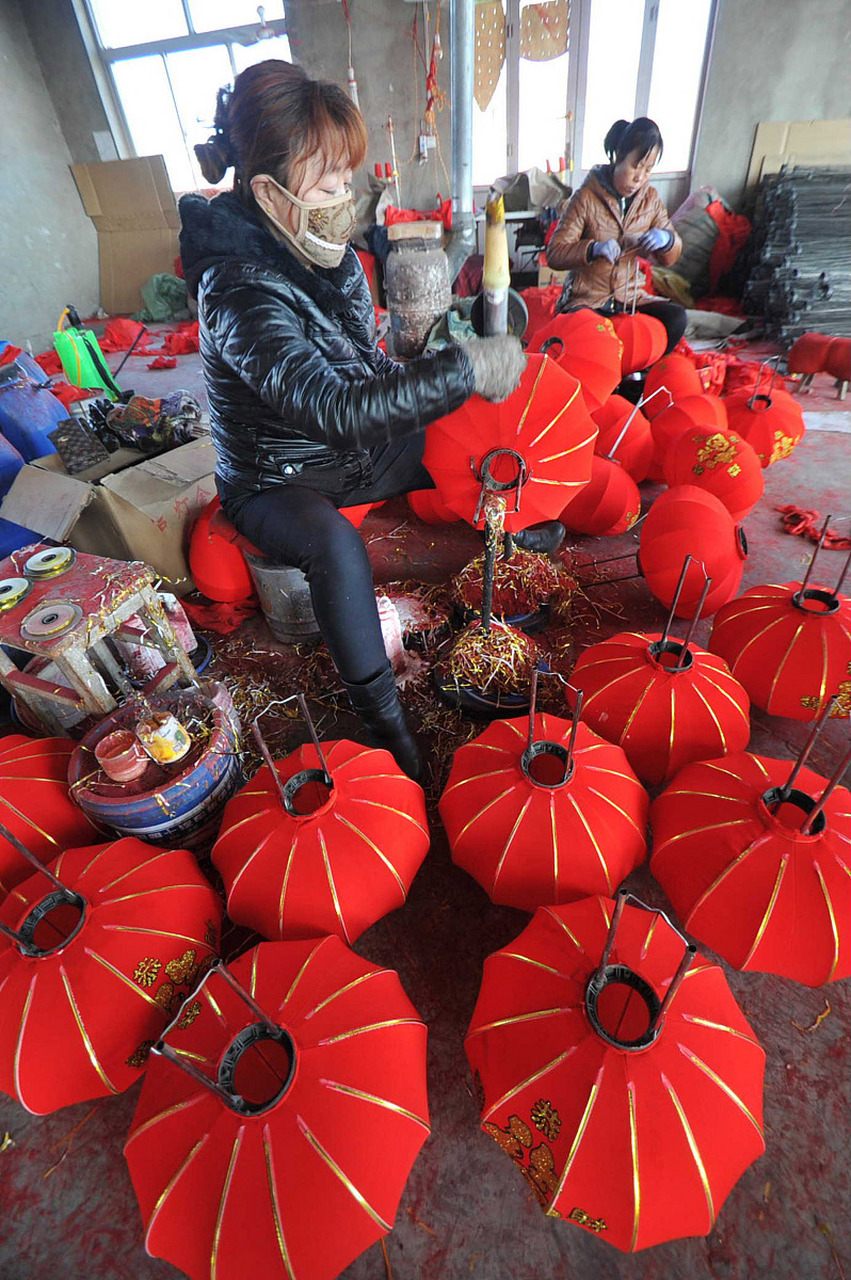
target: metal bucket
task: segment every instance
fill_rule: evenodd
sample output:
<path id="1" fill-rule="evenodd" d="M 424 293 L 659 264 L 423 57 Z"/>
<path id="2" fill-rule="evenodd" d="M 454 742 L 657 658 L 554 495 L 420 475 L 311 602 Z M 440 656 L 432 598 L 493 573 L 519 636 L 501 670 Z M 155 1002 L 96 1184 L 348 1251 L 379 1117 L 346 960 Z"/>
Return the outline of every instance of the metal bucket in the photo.
<path id="1" fill-rule="evenodd" d="M 309 588 L 305 575 L 297 568 L 274 563 L 265 557 L 245 553 L 245 557 L 266 622 L 274 638 L 284 643 L 291 644 L 319 635 L 320 631 L 313 610 Z"/>

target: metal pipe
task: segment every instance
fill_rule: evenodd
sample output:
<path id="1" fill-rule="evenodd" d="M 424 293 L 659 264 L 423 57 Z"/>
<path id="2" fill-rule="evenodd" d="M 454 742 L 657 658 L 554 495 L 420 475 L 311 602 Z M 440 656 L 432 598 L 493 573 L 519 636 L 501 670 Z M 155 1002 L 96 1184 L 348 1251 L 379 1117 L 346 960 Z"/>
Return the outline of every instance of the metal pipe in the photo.
<path id="1" fill-rule="evenodd" d="M 531 675 L 529 717 L 528 733 L 527 738 L 527 750 L 531 749 L 534 739 L 534 721 L 536 709 L 537 695 L 539 676 L 540 673 L 537 664 L 533 669 Z"/>
<path id="2" fill-rule="evenodd" d="M 776 804 L 776 809 L 786 802 L 799 773 L 810 754 L 837 700 L 835 694 L 827 703 L 812 728 L 808 738 L 797 758 L 786 782 L 780 791 Z"/>
<path id="3" fill-rule="evenodd" d="M 810 577 L 817 557 L 822 548 L 826 535 L 829 522 L 832 517 L 829 513 L 825 518 L 816 547 L 811 557 L 805 576 L 798 593 L 795 595 L 803 595 Z"/>
<path id="4" fill-rule="evenodd" d="M 838 596 L 841 588 L 844 582 L 851 564 L 851 551 L 846 558 L 845 562 L 836 585 L 833 591 L 833 596 Z"/>
<path id="5" fill-rule="evenodd" d="M 259 728 L 258 720 L 256 718 L 252 724 L 252 732 L 261 755 L 270 772 L 274 784 L 277 790 L 282 806 L 286 807 L 285 787 L 275 767 L 275 763 Z"/>
<path id="6" fill-rule="evenodd" d="M 684 639 L 680 642 L 681 650 L 675 670 L 680 670 L 685 656 L 687 654 L 690 642 L 696 626 L 702 612 L 712 580 L 708 575 L 705 580 L 700 598 L 691 619 Z"/>
<path id="7" fill-rule="evenodd" d="M 611 953 L 628 894 L 628 890 L 620 889 L 616 898 L 615 907 L 597 973 L 602 973 L 607 966 Z"/>
<path id="8" fill-rule="evenodd" d="M 451 282 L 456 277 L 466 259 L 475 251 L 476 239 L 473 209 L 473 183 L 472 178 L 475 39 L 474 0 L 450 0 L 450 53 L 452 223 L 452 229 L 446 248 Z"/>
<path id="9" fill-rule="evenodd" d="M 576 693 L 570 737 L 568 747 L 565 775 L 569 776 L 573 763 L 575 741 L 584 698 L 584 691 L 577 688 Z M 567 687 L 572 688 L 569 684 Z"/>
<path id="10" fill-rule="evenodd" d="M 658 1013 L 656 1020 L 657 1025 L 663 1019 L 691 964 L 697 950 L 695 944 L 689 944 L 684 953 L 679 966 L 671 981 Z"/>
<path id="11" fill-rule="evenodd" d="M 659 643 L 662 647 L 666 642 L 674 619 L 676 608 L 686 577 L 689 566 L 693 562 L 693 557 L 688 553 L 684 559 L 682 571 L 676 588 L 671 607 Z"/>
<path id="12" fill-rule="evenodd" d="M 814 821 L 822 812 L 827 801 L 839 784 L 842 775 L 851 762 L 851 750 L 849 750 L 842 759 L 824 789 L 815 807 L 805 818 L 800 828 L 801 834 L 807 834 Z"/>
<path id="13" fill-rule="evenodd" d="M 67 898 L 71 901 L 76 902 L 80 900 L 81 896 L 70 889 L 24 845 L 4 824 L 0 821 L 0 834 L 26 861 L 30 863 L 34 870 L 42 874 Z"/>

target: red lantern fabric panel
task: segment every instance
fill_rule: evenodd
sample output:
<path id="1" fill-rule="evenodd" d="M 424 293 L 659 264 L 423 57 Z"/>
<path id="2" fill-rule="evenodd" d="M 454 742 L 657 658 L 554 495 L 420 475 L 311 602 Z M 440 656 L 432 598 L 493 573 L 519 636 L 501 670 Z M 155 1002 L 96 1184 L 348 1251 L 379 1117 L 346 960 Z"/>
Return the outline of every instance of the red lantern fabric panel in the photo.
<path id="1" fill-rule="evenodd" d="M 603 1039 L 589 1022 L 585 989 L 602 956 L 614 903 L 595 896 L 566 906 L 541 908 L 521 936 L 486 960 L 482 988 L 464 1044 L 480 1100 L 481 1127 L 511 1158 L 548 1215 L 572 1222 L 623 1251 L 641 1250 L 673 1238 L 708 1234 L 724 1201 L 743 1172 L 763 1151 L 762 1091 L 765 1056 L 718 967 L 695 955 L 688 977 L 675 994 L 656 1040 L 642 1052 L 627 1052 Z M 626 906 L 610 962 L 635 972 L 661 999 L 682 956 L 682 942 L 662 917 Z M 615 1000 L 599 1020 L 615 1032 L 621 1012 L 627 1024 L 643 1004 L 626 1002 L 615 986 L 608 989 Z"/>
<path id="2" fill-rule="evenodd" d="M 794 343 L 787 356 L 787 369 L 790 374 L 799 375 L 810 375 L 818 373 L 824 369 L 830 340 L 828 336 L 815 332 L 810 332 L 801 335 Z"/>
<path id="3" fill-rule="evenodd" d="M 603 405 L 591 415 L 599 429 L 594 452 L 606 457 L 616 445 L 615 458 L 636 483 L 640 483 L 646 476 L 653 458 L 654 446 L 649 422 L 642 411 L 620 396 L 612 394 Z M 617 443 L 628 421 L 630 423 L 623 438 Z"/>
<path id="4" fill-rule="evenodd" d="M 600 408 L 621 380 L 622 344 L 610 319 L 600 316 L 586 307 L 571 312 L 556 315 L 551 322 L 533 333 L 528 351 L 547 354 L 565 370 L 580 382 L 584 401 L 590 413 Z"/>
<path id="5" fill-rule="evenodd" d="M 805 426 L 802 410 L 792 396 L 781 390 L 772 391 L 771 395 L 754 395 L 744 388 L 724 398 L 730 429 L 735 431 L 754 448 L 763 468 L 789 456 L 805 434 Z"/>
<path id="6" fill-rule="evenodd" d="M 514 495 L 510 493 L 505 528 L 510 533 L 538 522 L 557 518 L 566 501 L 589 481 L 597 428 L 583 404 L 578 382 L 552 360 L 540 355 L 530 355 L 517 390 L 502 403 L 491 403 L 474 394 L 459 409 L 427 427 L 424 463 L 436 483 L 441 501 L 473 525 L 481 494 L 481 469 L 484 460 L 492 450 L 510 450 L 520 456 L 529 476 L 522 488 L 519 513 L 514 511 Z M 518 460 L 505 456 L 494 460 L 492 478 L 504 484 L 516 479 L 519 473 Z"/>
<path id="7" fill-rule="evenodd" d="M 726 430 L 728 425 L 725 403 L 717 397 L 702 394 L 684 398 L 652 418 L 651 427 L 654 444 L 654 455 L 648 474 L 649 479 L 659 481 L 664 480 L 664 461 L 673 444 L 688 430 L 705 427 L 713 432 Z M 659 395 L 656 400 L 664 400 L 664 395 Z"/>
<path id="8" fill-rule="evenodd" d="M 429 1132 L 425 1066 L 426 1030 L 393 971 L 368 963 L 345 948 L 335 936 L 305 941 L 261 944 L 231 964 L 230 970 L 272 1021 L 292 1038 L 296 1066 L 291 1083 L 272 1107 L 255 1115 L 239 1115 L 166 1059 L 153 1055 L 124 1152 L 145 1225 L 147 1253 L 167 1259 L 194 1280 L 245 1280 L 248 1276 L 332 1280 L 361 1252 L 390 1231 L 409 1170 Z M 215 973 L 169 1038 L 176 1050 L 189 1055 L 213 1079 L 229 1044 L 257 1019 L 240 999 Z M 281 1093 L 280 1072 L 256 1090 L 260 1100 Z"/>
<path id="9" fill-rule="evenodd" d="M 668 608 L 672 604 L 684 559 L 689 554 L 695 559 L 688 569 L 676 611 L 678 617 L 691 618 L 700 599 L 704 584 L 702 565 L 713 582 L 703 607 L 703 616 L 710 616 L 735 596 L 738 591 L 747 554 L 747 545 L 742 530 L 735 525 L 726 507 L 713 495 L 694 486 L 684 485 L 667 490 L 653 504 L 642 526 L 639 549 L 639 566 L 652 593 Z"/>
<path id="10" fill-rule="evenodd" d="M 749 700 L 745 690 L 730 674 L 725 661 L 691 644 L 682 670 L 674 670 L 683 647 L 674 640 L 661 647 L 661 635 L 624 632 L 583 650 L 571 675 L 571 683 L 584 692 L 581 716 L 597 734 L 623 748 L 635 773 L 646 784 L 656 786 L 671 779 L 686 763 L 744 750 L 750 737 Z"/>
<path id="11" fill-rule="evenodd" d="M 0 1090 L 13 1096 L 32 1114 L 45 1114 L 83 1100 L 118 1093 L 128 1088 L 142 1073 L 149 1049 L 217 950 L 222 909 L 220 899 L 198 868 L 192 854 L 183 850 L 157 851 L 132 837 L 112 843 L 66 850 L 50 867 L 66 887 L 85 898 L 84 912 L 70 905 L 54 906 L 35 924 L 34 943 L 49 953 L 39 956 L 22 955 L 16 943 L 0 935 Z M 39 873 L 16 887 L 0 908 L 0 920 L 20 933 L 57 891 Z"/>
<path id="12" fill-rule="evenodd" d="M 682 432 L 665 453 L 662 464 L 664 479 L 669 486 L 692 485 L 714 494 L 725 506 L 736 523 L 742 522 L 763 495 L 764 485 L 760 461 L 751 445 L 734 431 L 724 431 L 706 427 L 695 427 Z"/>
<path id="13" fill-rule="evenodd" d="M 648 372 L 645 382 L 644 396 L 648 401 L 643 408 L 646 417 L 651 420 L 656 418 L 674 402 L 679 402 L 686 398 L 702 395 L 703 385 L 693 362 L 686 357 L 675 353 L 670 353 L 653 365 Z M 661 391 L 663 387 L 667 389 L 668 395 Z"/>
<path id="14" fill-rule="evenodd" d="M 212 519 L 221 508 L 220 498 L 215 497 L 204 509 L 194 524 L 190 537 L 188 559 L 193 580 L 197 588 L 211 600 L 226 603 L 240 601 L 253 594 L 253 584 L 243 555 L 239 547 L 211 528 Z"/>
<path id="15" fill-rule="evenodd" d="M 585 487 L 561 512 L 559 519 L 569 531 L 598 536 L 614 536 L 628 530 L 638 520 L 641 509 L 641 498 L 635 481 L 617 461 L 595 455 L 592 461 L 591 479 Z"/>
<path id="16" fill-rule="evenodd" d="M 849 681 L 849 657 L 851 653 L 851 599 L 814 584 L 802 593 L 800 582 L 755 586 L 727 604 L 717 613 L 709 643 L 712 651 L 723 658 L 756 705 L 770 714 L 806 721 L 815 720 L 832 696 L 839 697 L 832 715 L 846 717 L 851 713 L 851 685 Z"/>
<path id="17" fill-rule="evenodd" d="M 298 787 L 298 776 L 306 771 L 322 772 L 315 748 L 306 744 L 275 766 L 282 783 L 294 782 L 293 813 L 286 811 L 266 765 L 226 805 L 221 830 L 210 856 L 224 879 L 230 918 L 270 938 L 303 938 L 331 932 L 351 944 L 375 921 L 404 903 L 410 886 L 428 850 L 430 843 L 423 790 L 401 770 L 389 752 L 341 740 L 322 744 L 333 783 L 331 791 L 319 780 L 308 778 Z"/>
<path id="18" fill-rule="evenodd" d="M 545 903 L 569 901 L 604 886 L 609 893 L 644 859 L 648 798 L 620 749 L 604 741 L 582 723 L 577 726 L 573 773 L 563 786 L 555 785 L 562 776 L 555 758 L 543 751 L 527 772 L 522 762 L 528 739 L 528 717 L 493 722 L 479 737 L 458 749 L 439 806 L 454 861 L 478 881 L 494 902 L 530 911 Z M 572 722 L 544 714 L 535 720 L 537 739 L 567 748 Z"/>
<path id="19" fill-rule="evenodd" d="M 650 810 L 655 844 L 650 868 L 665 889 L 686 929 L 738 968 L 778 974 L 813 987 L 849 976 L 851 972 L 851 897 L 848 891 L 851 796 L 846 788 L 837 788 L 826 803 L 823 823 L 815 822 L 813 834 L 802 834 L 799 828 L 827 781 L 805 767 L 798 774 L 790 802 L 779 806 L 770 802 L 789 777 L 791 763 L 744 753 L 686 766 Z"/>
<path id="20" fill-rule="evenodd" d="M 633 314 L 623 312 L 612 317 L 612 324 L 623 345 L 622 358 L 622 372 L 624 376 L 643 371 L 658 361 L 664 353 L 667 342 L 667 331 L 661 321 L 654 317 L 637 312 Z"/>
<path id="21" fill-rule="evenodd" d="M 407 495 L 408 504 L 418 518 L 426 524 L 435 525 L 457 522 L 461 517 L 443 503 L 436 489 L 410 491 Z"/>
<path id="22" fill-rule="evenodd" d="M 0 740 L 0 820 L 41 862 L 50 863 L 66 847 L 90 842 L 101 834 L 72 800 L 67 781 L 69 760 L 76 744 L 70 739 L 56 737 L 37 739 L 14 733 Z M 0 835 L 0 898 L 32 874 L 32 866 Z"/>

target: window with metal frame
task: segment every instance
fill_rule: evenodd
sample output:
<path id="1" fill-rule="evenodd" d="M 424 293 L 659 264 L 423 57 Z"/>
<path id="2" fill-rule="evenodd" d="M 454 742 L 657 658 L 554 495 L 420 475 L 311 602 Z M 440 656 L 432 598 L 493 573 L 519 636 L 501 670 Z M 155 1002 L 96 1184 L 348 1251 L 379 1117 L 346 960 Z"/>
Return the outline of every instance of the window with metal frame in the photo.
<path id="1" fill-rule="evenodd" d="M 491 54 L 489 89 L 496 84 L 485 110 L 474 104 L 473 173 L 475 186 L 488 186 L 499 175 L 538 166 L 557 168 L 561 157 L 567 157 L 567 181 L 575 187 L 595 164 L 606 161 L 602 142 L 613 121 L 648 115 L 658 123 L 665 143 L 659 174 L 680 175 L 689 172 L 717 0 L 570 0 L 567 51 L 546 61 L 531 61 L 522 55 L 520 35 L 528 9 L 547 11 L 548 5 L 530 0 L 502 0 L 505 56 L 496 81 L 492 51 L 497 41 L 498 14 L 490 21 L 487 47 Z M 491 12 L 499 7 L 491 0 L 481 0 Z"/>
<path id="2" fill-rule="evenodd" d="M 75 9 L 91 56 L 100 63 L 102 85 L 129 145 L 124 150 L 140 155 L 163 154 L 173 190 L 185 191 L 208 186 L 199 169 L 192 147 L 207 140 L 212 131 L 217 92 L 247 66 L 271 57 L 292 61 L 285 23 L 284 0 L 270 0 L 259 6 L 252 0 L 145 0 L 142 4 L 122 0 L 75 0 Z"/>

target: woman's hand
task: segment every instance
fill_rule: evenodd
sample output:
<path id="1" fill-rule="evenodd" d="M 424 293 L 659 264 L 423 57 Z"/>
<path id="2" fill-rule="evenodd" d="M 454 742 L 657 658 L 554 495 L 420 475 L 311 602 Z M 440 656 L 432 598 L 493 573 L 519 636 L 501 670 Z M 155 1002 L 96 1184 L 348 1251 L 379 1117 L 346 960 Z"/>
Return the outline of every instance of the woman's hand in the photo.
<path id="1" fill-rule="evenodd" d="M 591 256 L 592 259 L 601 257 L 606 259 L 613 264 L 617 262 L 620 257 L 622 252 L 621 247 L 618 241 L 614 239 L 610 239 L 604 242 L 595 242 L 592 247 Z"/>
<path id="2" fill-rule="evenodd" d="M 668 250 L 673 243 L 673 237 L 671 232 L 658 228 L 652 228 L 641 236 L 638 242 L 638 248 L 645 253 Z"/>
<path id="3" fill-rule="evenodd" d="M 462 345 L 472 364 L 476 383 L 476 393 L 486 400 L 497 402 L 505 400 L 517 387 L 526 365 L 526 358 L 518 338 L 512 335 L 497 335 L 483 338 L 473 338 Z"/>

